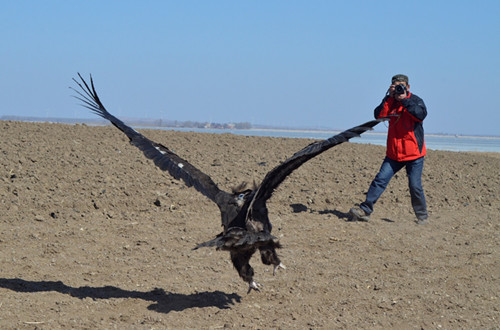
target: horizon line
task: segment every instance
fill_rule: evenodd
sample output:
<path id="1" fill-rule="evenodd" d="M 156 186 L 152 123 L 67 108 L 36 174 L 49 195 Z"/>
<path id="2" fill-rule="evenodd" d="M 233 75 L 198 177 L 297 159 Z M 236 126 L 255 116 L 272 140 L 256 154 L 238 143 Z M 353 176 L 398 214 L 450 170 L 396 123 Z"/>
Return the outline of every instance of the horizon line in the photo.
<path id="1" fill-rule="evenodd" d="M 342 129 L 338 129 L 323 127 L 319 127 L 315 128 L 307 126 L 300 127 L 296 126 L 285 126 L 262 124 L 249 124 L 256 127 L 246 128 L 206 128 L 179 126 L 166 126 L 150 125 L 141 128 L 186 128 L 209 129 L 234 130 L 263 130 L 286 131 L 315 132 L 323 133 L 338 132 L 344 131 Z M 43 122 L 67 124 L 100 124 L 104 126 L 111 125 L 106 119 L 100 118 L 80 118 L 58 117 L 21 116 L 15 115 L 1 115 L 0 120 L 5 121 L 38 122 Z M 158 119 L 130 117 L 124 117 L 124 120 L 133 123 L 130 125 L 138 124 L 146 122 L 152 123 L 160 121 L 185 123 L 187 122 L 210 123 L 207 121 L 183 120 L 176 120 L 157 118 Z M 437 133 L 425 133 L 426 136 L 455 136 L 477 138 L 483 137 L 486 138 L 500 138 L 500 135 L 462 134 L 464 133 L 447 133 L 443 132 Z M 387 134 L 387 130 L 376 132 L 372 131 L 365 133 L 378 134 Z M 216 124 L 227 125 L 238 123 L 249 123 L 247 122 L 228 122 Z M 214 122 L 209 124 L 215 124 Z"/>

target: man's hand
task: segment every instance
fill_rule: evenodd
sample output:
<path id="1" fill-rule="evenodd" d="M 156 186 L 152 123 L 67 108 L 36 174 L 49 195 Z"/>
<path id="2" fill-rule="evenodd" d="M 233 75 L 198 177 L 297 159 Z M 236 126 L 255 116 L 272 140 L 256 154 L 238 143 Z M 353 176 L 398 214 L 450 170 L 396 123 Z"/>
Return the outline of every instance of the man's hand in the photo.
<path id="1" fill-rule="evenodd" d="M 387 92 L 387 93 L 389 96 L 394 98 L 395 96 L 395 85 L 394 84 L 390 85 L 390 86 Z"/>

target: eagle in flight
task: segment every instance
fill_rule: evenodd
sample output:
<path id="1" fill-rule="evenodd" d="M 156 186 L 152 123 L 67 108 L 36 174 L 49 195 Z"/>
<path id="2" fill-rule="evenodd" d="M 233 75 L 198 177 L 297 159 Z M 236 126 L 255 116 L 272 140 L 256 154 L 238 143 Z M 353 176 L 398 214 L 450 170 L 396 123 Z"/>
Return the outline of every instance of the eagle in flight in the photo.
<path id="1" fill-rule="evenodd" d="M 331 148 L 363 133 L 378 124 L 381 120 L 373 120 L 347 130 L 341 133 L 324 140 L 313 142 L 267 173 L 262 182 L 251 189 L 247 189 L 246 184 L 241 184 L 229 192 L 219 189 L 216 183 L 207 175 L 165 146 L 150 140 L 107 111 L 98 96 L 91 75 L 89 85 L 78 72 L 81 82 L 73 78 L 74 82 L 80 87 L 81 91 L 71 87 L 79 95 L 74 97 L 83 102 L 83 106 L 109 121 L 130 139 L 130 143 L 142 151 L 145 156 L 153 161 L 155 165 L 178 180 L 182 180 L 189 187 L 193 186 L 199 192 L 217 204 L 220 209 L 223 231 L 212 240 L 200 244 L 193 249 L 204 247 L 215 247 L 219 250 L 229 250 L 231 260 L 239 275 L 249 285 L 248 292 L 252 290 L 259 291 L 261 285 L 254 280 L 254 271 L 249 262 L 253 254 L 259 249 L 262 262 L 266 265 L 273 265 L 273 275 L 278 268 L 285 268 L 275 250 L 281 247 L 279 240 L 271 234 L 272 226 L 268 216 L 267 201 L 272 195 L 275 189 L 295 170 L 312 158 Z"/>

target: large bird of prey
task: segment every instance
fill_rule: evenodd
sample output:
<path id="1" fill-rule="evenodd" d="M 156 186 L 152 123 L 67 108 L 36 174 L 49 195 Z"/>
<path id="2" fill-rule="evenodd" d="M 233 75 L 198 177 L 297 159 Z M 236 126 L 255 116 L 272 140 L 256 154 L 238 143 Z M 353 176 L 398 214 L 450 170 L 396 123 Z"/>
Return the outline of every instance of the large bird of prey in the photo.
<path id="1" fill-rule="evenodd" d="M 219 250 L 226 250 L 230 252 L 230 258 L 240 277 L 249 284 L 248 292 L 260 289 L 261 285 L 253 280 L 254 271 L 249 262 L 253 254 L 259 249 L 262 262 L 267 265 L 274 265 L 273 274 L 280 268 L 284 268 L 276 252 L 281 246 L 277 238 L 271 235 L 272 226 L 268 216 L 267 201 L 285 178 L 307 161 L 329 149 L 363 133 L 378 124 L 381 120 L 373 120 L 321 141 L 313 142 L 267 173 L 262 182 L 251 189 L 246 189 L 244 183 L 234 188 L 232 192 L 221 191 L 210 177 L 182 158 L 165 146 L 150 140 L 108 112 L 99 98 L 94 87 L 92 76 L 89 84 L 78 74 L 81 82 L 73 78 L 74 82 L 80 87 L 81 91 L 71 88 L 79 94 L 76 98 L 83 102 L 83 106 L 109 121 L 130 139 L 130 143 L 140 149 L 146 157 L 152 160 L 156 166 L 165 171 L 178 180 L 182 180 L 189 187 L 193 186 L 199 192 L 217 204 L 220 210 L 223 230 L 218 236 L 207 242 L 199 244 L 195 249 L 202 247 L 215 247 Z"/>

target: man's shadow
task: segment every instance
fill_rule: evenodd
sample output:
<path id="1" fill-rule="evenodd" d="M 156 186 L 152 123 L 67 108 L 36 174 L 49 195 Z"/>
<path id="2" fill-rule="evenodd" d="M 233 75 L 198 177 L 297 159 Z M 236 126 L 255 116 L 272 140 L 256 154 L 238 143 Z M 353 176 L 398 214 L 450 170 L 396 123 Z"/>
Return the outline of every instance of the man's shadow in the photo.
<path id="1" fill-rule="evenodd" d="M 336 210 L 321 210 L 323 211 L 318 211 L 319 214 L 332 214 L 336 216 L 340 219 L 342 219 L 347 222 L 357 222 L 357 220 L 353 219 L 352 215 L 351 215 L 348 213 L 343 212 Z M 387 222 L 392 223 L 396 222 L 395 221 L 388 218 L 383 218 L 380 220 Z"/>
<path id="2" fill-rule="evenodd" d="M 336 210 L 314 210 L 309 208 L 305 205 L 303 204 L 298 203 L 294 204 L 289 204 L 292 209 L 293 213 L 297 213 L 306 212 L 314 213 L 316 212 L 319 214 L 332 214 L 341 219 L 345 221 L 352 221 L 352 217 L 347 213 Z"/>
<path id="3" fill-rule="evenodd" d="M 0 278 L 0 288 L 10 289 L 10 290 L 23 293 L 31 293 L 52 291 L 57 292 L 81 299 L 87 298 L 98 299 L 125 298 L 136 298 L 153 302 L 147 309 L 162 313 L 168 313 L 172 311 L 181 311 L 191 308 L 216 307 L 220 309 L 228 309 L 233 304 L 241 302 L 241 296 L 234 294 L 227 294 L 221 291 L 207 292 L 203 292 L 191 294 L 181 294 L 166 292 L 162 289 L 157 288 L 148 292 L 134 291 L 121 289 L 113 286 L 95 287 L 84 286 L 80 287 L 72 287 L 67 285 L 60 281 L 27 281 L 22 279 L 16 278 L 9 279 L 5 278 Z"/>
<path id="4" fill-rule="evenodd" d="M 335 209 L 336 210 L 322 210 L 317 212 L 320 214 L 332 214 L 341 219 L 347 222 L 353 221 L 352 216 L 348 213 L 343 212 Z"/>
<path id="5" fill-rule="evenodd" d="M 333 210 L 326 209 L 324 210 L 319 210 L 315 211 L 315 210 L 309 208 L 305 205 L 299 203 L 297 204 L 290 204 L 291 208 L 294 213 L 308 212 L 313 213 L 317 212 L 319 214 L 331 214 L 342 220 L 346 222 L 356 222 L 351 215 L 347 212 L 343 212 L 335 209 Z M 387 222 L 394 223 L 395 221 L 388 218 L 383 218 L 380 220 Z"/>

